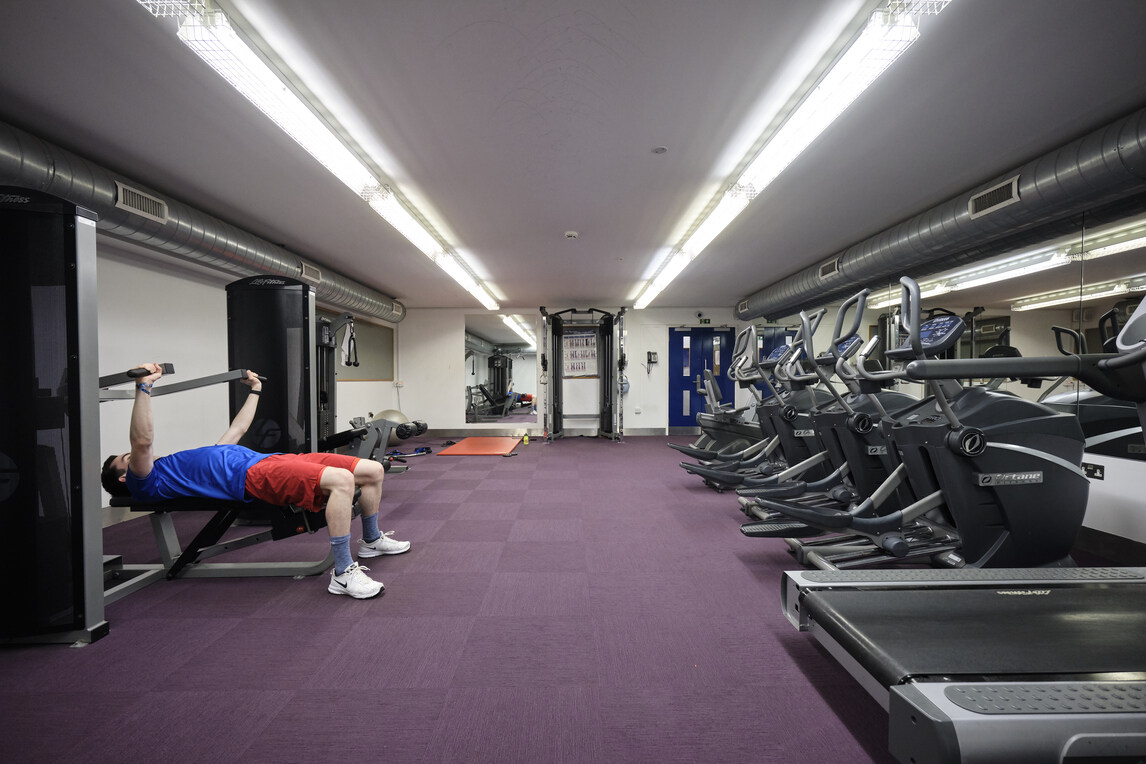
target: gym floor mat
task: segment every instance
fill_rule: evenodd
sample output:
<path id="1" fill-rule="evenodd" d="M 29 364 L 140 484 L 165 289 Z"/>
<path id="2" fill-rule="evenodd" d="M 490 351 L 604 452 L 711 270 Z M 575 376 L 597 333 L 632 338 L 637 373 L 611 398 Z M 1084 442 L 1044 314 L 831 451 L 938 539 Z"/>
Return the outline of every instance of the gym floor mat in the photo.
<path id="1" fill-rule="evenodd" d="M 439 451 L 437 455 L 503 455 L 511 453 L 520 441 L 522 437 L 466 437 L 455 444 Z"/>

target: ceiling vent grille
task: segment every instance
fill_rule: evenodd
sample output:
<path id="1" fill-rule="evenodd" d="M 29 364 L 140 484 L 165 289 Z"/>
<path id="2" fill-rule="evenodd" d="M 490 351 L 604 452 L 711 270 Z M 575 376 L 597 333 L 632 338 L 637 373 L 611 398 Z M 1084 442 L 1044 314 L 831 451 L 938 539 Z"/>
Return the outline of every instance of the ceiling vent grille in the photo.
<path id="1" fill-rule="evenodd" d="M 1018 184 L 1019 176 L 1014 176 L 1008 180 L 971 197 L 968 203 L 968 210 L 972 220 L 994 212 L 1013 203 L 1020 202 Z"/>
<path id="2" fill-rule="evenodd" d="M 308 263 L 304 262 L 301 265 L 301 272 L 300 276 L 301 280 L 316 285 L 321 284 L 321 270 L 317 267 Z"/>
<path id="3" fill-rule="evenodd" d="M 824 263 L 819 266 L 819 278 L 824 279 L 835 275 L 840 272 L 840 258 L 836 257 L 827 262 Z"/>
<path id="4" fill-rule="evenodd" d="M 115 183 L 117 191 L 117 196 L 115 207 L 154 221 L 165 225 L 168 218 L 168 204 L 163 200 L 127 185 L 117 180 Z"/>
<path id="5" fill-rule="evenodd" d="M 737 310 L 738 313 L 744 313 L 748 311 L 749 305 L 749 301 L 746 299 L 738 303 Z"/>

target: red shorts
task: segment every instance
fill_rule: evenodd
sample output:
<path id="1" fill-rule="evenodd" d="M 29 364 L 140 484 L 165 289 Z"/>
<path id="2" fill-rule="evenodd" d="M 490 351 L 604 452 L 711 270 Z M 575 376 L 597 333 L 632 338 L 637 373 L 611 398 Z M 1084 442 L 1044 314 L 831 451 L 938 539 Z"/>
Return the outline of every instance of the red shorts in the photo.
<path id="1" fill-rule="evenodd" d="M 246 493 L 253 498 L 272 504 L 294 504 L 311 511 L 322 511 L 326 503 L 326 495 L 320 487 L 320 477 L 327 466 L 343 468 L 353 472 L 358 462 L 358 457 L 331 453 L 305 453 L 301 454 L 275 454 L 259 461 L 247 470 L 245 486 Z"/>

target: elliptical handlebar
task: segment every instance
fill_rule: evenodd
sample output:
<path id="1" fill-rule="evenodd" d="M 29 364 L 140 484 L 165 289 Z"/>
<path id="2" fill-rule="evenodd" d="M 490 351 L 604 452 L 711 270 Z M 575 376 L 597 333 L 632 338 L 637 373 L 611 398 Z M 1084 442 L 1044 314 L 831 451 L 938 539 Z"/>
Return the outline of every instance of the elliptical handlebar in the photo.
<path id="1" fill-rule="evenodd" d="M 1062 355 L 1079 355 L 1087 353 L 1087 345 L 1085 337 L 1077 331 L 1069 328 L 1055 325 L 1051 327 L 1054 333 L 1057 347 L 1059 351 Z M 1073 352 L 1067 350 L 1064 346 L 1063 337 L 1069 337 L 1073 339 L 1075 344 L 1075 348 Z"/>
<path id="2" fill-rule="evenodd" d="M 727 376 L 734 381 L 755 381 L 753 374 L 743 373 L 742 370 L 749 365 L 749 352 L 755 353 L 757 344 L 755 326 L 750 324 L 737 334 L 733 351 L 733 360 L 727 370 Z"/>
<path id="3" fill-rule="evenodd" d="M 922 343 L 920 336 L 920 319 L 922 308 L 922 300 L 920 287 L 915 280 L 907 277 L 901 277 L 901 305 L 900 322 L 908 334 L 908 340 L 913 353 L 917 359 L 923 357 Z"/>
<path id="4" fill-rule="evenodd" d="M 867 298 L 871 291 L 866 288 L 847 300 L 841 305 L 837 314 L 833 337 L 831 341 L 831 352 L 838 356 L 837 347 L 840 342 L 857 334 L 860 328 Z M 850 308 L 853 304 L 857 305 L 851 326 L 846 332 L 842 331 L 844 320 Z"/>
<path id="5" fill-rule="evenodd" d="M 826 313 L 826 308 L 819 308 L 811 313 L 809 316 L 808 328 L 812 334 L 813 333 L 818 330 L 820 324 Z"/>
<path id="6" fill-rule="evenodd" d="M 788 345 L 787 350 L 777 359 L 772 371 L 773 374 L 780 382 L 787 383 L 792 381 L 787 374 L 787 367 L 790 362 L 802 352 L 802 340 L 798 338 Z"/>
<path id="7" fill-rule="evenodd" d="M 880 343 L 880 338 L 878 334 L 870 338 L 857 355 L 856 370 L 860 376 L 869 381 L 880 383 L 887 380 L 901 379 L 905 377 L 904 372 L 892 370 L 875 372 L 866 368 L 866 360 Z"/>
<path id="8" fill-rule="evenodd" d="M 801 357 L 808 357 L 808 347 L 804 345 L 803 340 L 797 340 L 793 345 L 794 349 L 787 361 L 782 367 L 778 365 L 776 369 L 776 374 L 782 381 L 789 382 L 806 383 L 820 380 L 815 372 L 807 373 L 799 370 Z"/>

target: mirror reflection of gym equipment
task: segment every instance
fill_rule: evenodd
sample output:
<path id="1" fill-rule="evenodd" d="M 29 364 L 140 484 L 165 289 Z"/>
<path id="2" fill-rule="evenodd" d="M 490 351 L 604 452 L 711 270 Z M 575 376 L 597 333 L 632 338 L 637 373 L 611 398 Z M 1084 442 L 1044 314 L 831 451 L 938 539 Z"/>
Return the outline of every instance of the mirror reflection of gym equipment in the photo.
<path id="1" fill-rule="evenodd" d="M 465 385 L 464 390 L 465 421 L 470 424 L 481 423 L 517 427 L 537 424 L 537 394 L 536 343 L 528 341 L 530 334 L 525 316 L 506 314 L 495 316 L 469 315 L 465 316 L 464 355 Z"/>

